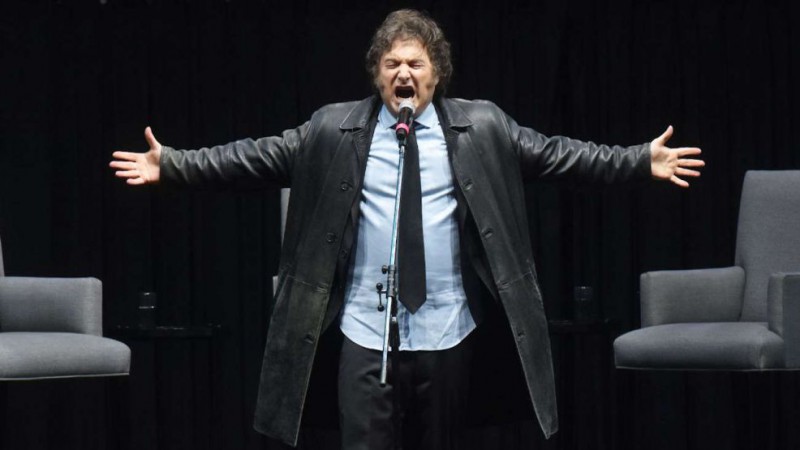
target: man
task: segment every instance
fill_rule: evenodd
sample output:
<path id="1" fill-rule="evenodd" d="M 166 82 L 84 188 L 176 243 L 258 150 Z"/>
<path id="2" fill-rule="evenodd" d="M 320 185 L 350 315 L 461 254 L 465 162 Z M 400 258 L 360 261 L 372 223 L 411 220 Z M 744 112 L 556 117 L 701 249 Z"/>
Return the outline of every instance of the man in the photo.
<path id="1" fill-rule="evenodd" d="M 531 129 L 521 127 L 490 102 L 448 99 L 442 96 L 452 73 L 449 45 L 437 24 L 423 13 L 405 9 L 390 14 L 375 34 L 366 61 L 378 95 L 360 101 L 328 105 L 317 111 L 308 122 L 277 137 L 246 140 L 201 150 L 179 151 L 160 145 L 149 127 L 144 132 L 150 148 L 146 153 L 115 152 L 111 167 L 132 186 L 162 182 L 177 185 L 261 180 L 265 186 L 292 187 L 274 309 L 267 340 L 255 421 L 256 430 L 295 446 L 319 337 L 336 323 L 344 335 L 339 362 L 338 396 L 343 449 L 389 449 L 402 439 L 407 449 L 454 449 L 466 407 L 470 363 L 475 345 L 472 332 L 483 322 L 488 307 L 502 310 L 516 348 L 531 401 L 545 436 L 557 431 L 556 404 L 547 324 L 533 261 L 526 217 L 523 184 L 528 179 L 568 177 L 585 181 L 615 182 L 653 177 L 687 187 L 686 176 L 699 176 L 699 148 L 666 148 L 672 128 L 648 144 L 624 148 L 601 146 L 561 137 L 548 138 Z M 419 173 L 419 180 L 403 179 L 401 213 L 421 208 L 421 237 L 400 239 L 398 313 L 401 355 L 392 364 L 388 386 L 378 384 L 384 313 L 379 310 L 375 284 L 383 280 L 380 267 L 388 262 L 398 159 L 394 128 L 401 101 L 408 99 L 415 105 L 415 124 L 409 144 L 406 174 Z M 405 186 L 415 186 L 419 193 L 408 197 Z M 425 257 L 402 256 L 413 248 Z M 423 287 L 420 298 L 411 293 Z M 412 271 L 424 267 L 422 275 Z"/>

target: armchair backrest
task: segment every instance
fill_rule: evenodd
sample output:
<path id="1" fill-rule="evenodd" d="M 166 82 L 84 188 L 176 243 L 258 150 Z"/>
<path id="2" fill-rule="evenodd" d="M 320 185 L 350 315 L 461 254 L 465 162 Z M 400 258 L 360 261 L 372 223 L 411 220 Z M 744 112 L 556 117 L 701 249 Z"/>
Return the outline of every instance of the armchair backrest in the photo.
<path id="1" fill-rule="evenodd" d="M 745 271 L 744 299 L 741 317 L 741 321 L 767 321 L 767 297 L 768 281 L 771 274 L 778 272 L 800 272 L 800 170 L 796 171 L 748 171 L 745 176 L 740 205 L 738 224 L 736 250 L 736 265 L 743 267 Z"/>

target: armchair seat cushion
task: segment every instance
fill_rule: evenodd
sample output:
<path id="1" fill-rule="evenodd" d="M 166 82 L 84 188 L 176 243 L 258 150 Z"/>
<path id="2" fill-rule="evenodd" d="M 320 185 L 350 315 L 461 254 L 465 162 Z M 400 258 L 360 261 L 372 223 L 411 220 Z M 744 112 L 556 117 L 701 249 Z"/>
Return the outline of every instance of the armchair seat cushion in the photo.
<path id="1" fill-rule="evenodd" d="M 2 332 L 0 336 L 0 379 L 28 379 L 120 375 L 128 375 L 130 362 L 130 350 L 128 346 L 120 342 L 98 336 L 73 333 L 51 332 Z"/>
<path id="2" fill-rule="evenodd" d="M 643 328 L 626 333 L 615 340 L 614 345 L 616 364 L 618 368 L 675 369 L 686 370 L 761 370 L 783 367 L 783 340 L 776 334 L 769 330 L 766 323 L 754 322 L 718 322 L 714 323 L 685 323 L 660 325 Z"/>

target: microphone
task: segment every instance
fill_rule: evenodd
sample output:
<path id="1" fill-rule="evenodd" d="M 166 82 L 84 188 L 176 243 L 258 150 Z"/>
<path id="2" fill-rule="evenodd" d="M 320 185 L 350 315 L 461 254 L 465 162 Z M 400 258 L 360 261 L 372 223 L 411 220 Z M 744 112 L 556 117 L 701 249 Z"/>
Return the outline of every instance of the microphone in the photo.
<path id="1" fill-rule="evenodd" d="M 406 140 L 409 133 L 411 124 L 412 124 L 415 111 L 415 107 L 412 100 L 408 99 L 404 99 L 399 105 L 398 120 L 395 129 L 396 133 L 396 137 L 400 145 L 405 145 Z"/>

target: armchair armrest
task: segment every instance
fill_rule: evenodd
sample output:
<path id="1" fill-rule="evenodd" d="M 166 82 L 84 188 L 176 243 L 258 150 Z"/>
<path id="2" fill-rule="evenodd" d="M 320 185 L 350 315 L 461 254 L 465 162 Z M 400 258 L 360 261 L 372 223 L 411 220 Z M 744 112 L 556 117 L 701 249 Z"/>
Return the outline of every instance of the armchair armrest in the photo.
<path id="1" fill-rule="evenodd" d="M 48 331 L 71 332 L 102 336 L 102 284 L 97 278 L 51 278 L 29 277 L 1 277 L 0 282 L 0 331 Z"/>
<path id="2" fill-rule="evenodd" d="M 729 322 L 738 321 L 741 313 L 745 274 L 741 267 L 734 266 L 725 268 L 690 270 L 656 271 L 642 274 L 640 279 L 641 297 L 641 317 L 642 327 L 671 323 L 700 322 Z"/>
<path id="3" fill-rule="evenodd" d="M 769 278 L 767 306 L 768 314 L 768 325 L 770 330 L 783 337 L 784 341 L 784 347 L 785 363 L 787 368 L 793 368 L 800 367 L 800 273 L 775 273 Z"/>

